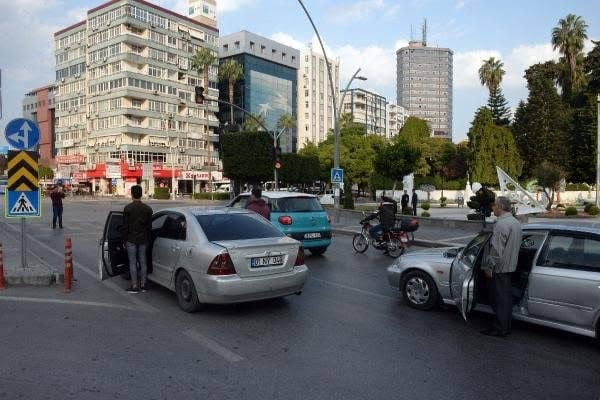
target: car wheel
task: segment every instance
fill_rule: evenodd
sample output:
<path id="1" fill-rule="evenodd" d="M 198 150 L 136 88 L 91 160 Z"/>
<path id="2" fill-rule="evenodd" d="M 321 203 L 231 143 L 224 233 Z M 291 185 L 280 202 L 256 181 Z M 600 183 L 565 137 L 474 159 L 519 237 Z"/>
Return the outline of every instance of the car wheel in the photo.
<path id="1" fill-rule="evenodd" d="M 403 278 L 401 282 L 400 288 L 403 297 L 410 307 L 422 310 L 429 310 L 435 307 L 438 301 L 439 294 L 436 286 L 432 278 L 426 273 L 422 271 L 415 270 L 407 273 Z"/>
<path id="2" fill-rule="evenodd" d="M 363 253 L 367 250 L 369 245 L 368 240 L 365 235 L 362 234 L 362 233 L 358 233 L 354 235 L 352 243 L 354 250 L 359 253 Z"/>
<path id="3" fill-rule="evenodd" d="M 175 286 L 179 307 L 183 310 L 187 312 L 192 313 L 200 309 L 201 304 L 198 299 L 196 290 L 192 279 L 190 276 L 185 270 L 181 270 L 176 277 L 176 282 Z"/>
<path id="4" fill-rule="evenodd" d="M 309 249 L 312 255 L 315 256 L 319 256 L 323 254 L 327 249 L 327 247 L 317 247 L 315 248 L 311 248 Z"/>

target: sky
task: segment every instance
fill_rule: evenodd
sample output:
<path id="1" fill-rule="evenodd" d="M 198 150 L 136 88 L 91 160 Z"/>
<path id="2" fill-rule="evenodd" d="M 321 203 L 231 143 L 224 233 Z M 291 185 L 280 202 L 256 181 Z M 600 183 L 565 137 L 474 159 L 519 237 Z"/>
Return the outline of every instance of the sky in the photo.
<path id="1" fill-rule="evenodd" d="M 427 17 L 429 46 L 449 47 L 454 53 L 453 140 L 457 142 L 465 139 L 476 109 L 487 103 L 487 90 L 480 85 L 477 72 L 483 60 L 493 56 L 502 60 L 506 71 L 502 86 L 505 96 L 514 110 L 520 100 L 526 100 L 528 94 L 523 71 L 532 64 L 558 58 L 550 43 L 552 28 L 569 13 L 582 16 L 588 25 L 587 51 L 592 47 L 591 40 L 600 40 L 600 1 L 578 0 L 563 1 L 553 0 L 505 0 L 501 2 L 486 0 L 304 0 L 323 38 L 328 56 L 340 58 L 342 88 L 359 67 L 368 81 L 353 86 L 371 90 L 383 95 L 391 102 L 396 102 L 396 49 L 406 45 L 411 38 L 411 26 L 415 39 L 420 39 L 423 19 Z M 0 132 L 10 120 L 21 116 L 23 95 L 34 88 L 54 82 L 53 32 L 85 19 L 86 11 L 102 3 L 98 0 L 0 0 L 0 67 L 2 71 L 2 87 L 3 117 L 0 121 Z M 317 47 L 315 35 L 298 2 L 293 0 L 217 0 L 219 35 L 225 35 L 245 29 L 298 48 L 312 42 Z M 181 13 L 186 13 L 187 0 L 149 0 L 154 3 Z"/>

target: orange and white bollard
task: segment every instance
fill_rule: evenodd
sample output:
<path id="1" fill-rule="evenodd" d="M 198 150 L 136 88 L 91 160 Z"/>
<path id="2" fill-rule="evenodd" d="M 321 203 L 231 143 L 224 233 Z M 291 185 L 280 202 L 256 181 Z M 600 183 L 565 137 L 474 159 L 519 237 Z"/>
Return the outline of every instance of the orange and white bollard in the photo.
<path id="1" fill-rule="evenodd" d="M 73 273 L 72 249 L 71 237 L 65 237 L 65 259 L 64 282 L 64 292 L 70 292 L 72 287 Z"/>
<path id="2" fill-rule="evenodd" d="M 0 289 L 4 289 L 6 288 L 6 284 L 4 272 L 3 259 L 3 250 L 2 243 L 0 243 Z"/>

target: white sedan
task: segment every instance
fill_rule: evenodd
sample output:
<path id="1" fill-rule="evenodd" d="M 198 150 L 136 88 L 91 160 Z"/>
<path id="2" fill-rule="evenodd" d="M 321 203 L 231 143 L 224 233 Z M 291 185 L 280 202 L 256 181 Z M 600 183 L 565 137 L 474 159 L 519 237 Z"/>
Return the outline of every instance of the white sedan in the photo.
<path id="1" fill-rule="evenodd" d="M 186 207 L 161 210 L 152 216 L 151 243 L 148 250 L 148 279 L 175 292 L 180 306 L 184 311 L 193 312 L 206 303 L 235 303 L 282 297 L 293 294 L 300 294 L 308 275 L 308 269 L 304 262 L 304 251 L 300 242 L 288 237 L 263 218 L 249 211 L 222 207 L 217 208 Z M 100 280 L 128 272 L 129 266 L 122 231 L 123 213 L 112 211 L 108 215 L 100 245 L 99 266 Z"/>

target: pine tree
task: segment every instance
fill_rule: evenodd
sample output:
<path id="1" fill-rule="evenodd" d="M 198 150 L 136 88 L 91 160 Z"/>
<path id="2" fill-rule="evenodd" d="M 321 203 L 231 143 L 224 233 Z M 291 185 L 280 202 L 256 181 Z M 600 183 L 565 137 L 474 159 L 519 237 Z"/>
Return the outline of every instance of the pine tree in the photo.
<path id="1" fill-rule="evenodd" d="M 496 166 L 499 166 L 511 176 L 517 178 L 521 175 L 522 167 L 523 163 L 519 155 L 516 144 L 511 131 L 505 127 L 496 125 L 493 120 L 491 111 L 486 107 L 482 107 L 477 112 L 471 127 L 468 133 L 469 143 L 469 170 L 472 181 L 476 181 L 486 185 L 497 185 L 498 182 L 497 177 Z"/>
<path id="2" fill-rule="evenodd" d="M 570 157 L 568 132 L 569 128 L 569 111 L 563 103 L 555 85 L 557 74 L 557 68 L 555 62 L 547 62 L 542 64 L 535 64 L 526 70 L 525 76 L 528 83 L 529 95 L 526 103 L 520 104 L 517 110 L 512 128 L 515 139 L 524 158 L 523 175 L 531 178 L 533 170 L 545 160 L 559 166 L 567 166 Z"/>
<path id="3" fill-rule="evenodd" d="M 490 88 L 490 93 L 488 101 L 488 108 L 491 110 L 493 119 L 496 124 L 500 126 L 507 126 L 510 124 L 511 112 L 508 106 L 508 102 L 505 98 L 499 86 Z"/>

